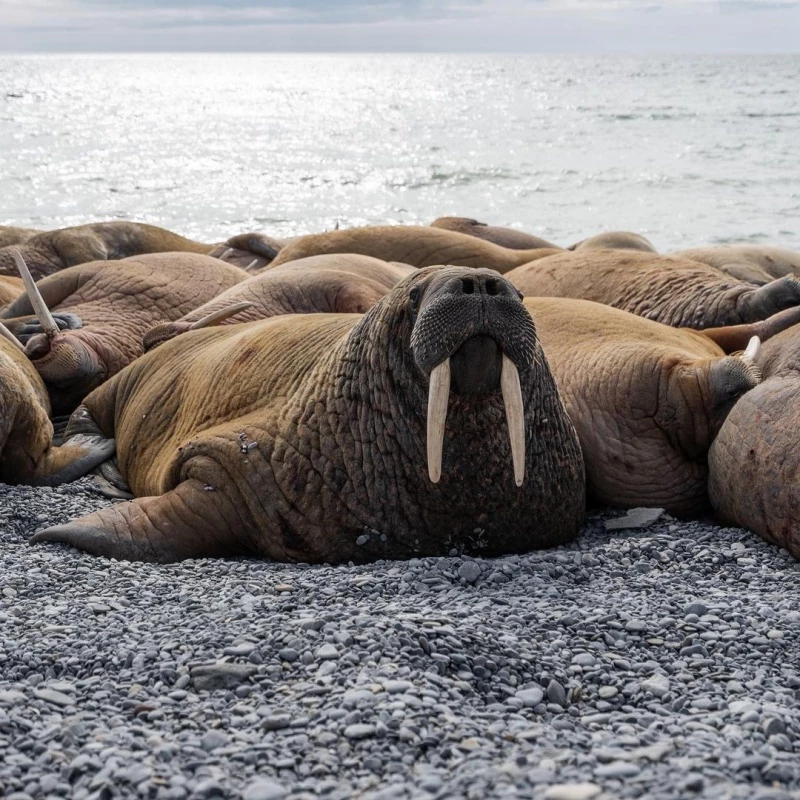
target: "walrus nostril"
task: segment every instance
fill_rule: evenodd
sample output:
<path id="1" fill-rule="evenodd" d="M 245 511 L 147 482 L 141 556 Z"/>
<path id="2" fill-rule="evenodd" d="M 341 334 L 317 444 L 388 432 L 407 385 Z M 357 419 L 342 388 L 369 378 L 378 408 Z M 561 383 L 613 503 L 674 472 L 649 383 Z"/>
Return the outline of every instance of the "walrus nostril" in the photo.
<path id="1" fill-rule="evenodd" d="M 485 284 L 485 290 L 487 295 L 494 296 L 500 294 L 499 282 L 495 279 L 488 279 Z"/>
<path id="2" fill-rule="evenodd" d="M 472 294 L 475 292 L 475 288 L 474 281 L 470 278 L 465 278 L 461 280 L 463 294 Z"/>

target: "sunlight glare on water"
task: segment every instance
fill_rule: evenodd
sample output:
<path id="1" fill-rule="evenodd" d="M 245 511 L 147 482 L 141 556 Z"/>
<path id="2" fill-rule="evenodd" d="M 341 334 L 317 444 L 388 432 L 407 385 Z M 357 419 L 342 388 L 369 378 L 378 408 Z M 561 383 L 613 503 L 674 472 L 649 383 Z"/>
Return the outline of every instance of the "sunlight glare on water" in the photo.
<path id="1" fill-rule="evenodd" d="M 6 56 L 0 59 L 0 223 L 52 229 L 96 220 L 123 219 L 151 222 L 204 241 L 215 241 L 251 229 L 280 236 L 362 224 L 427 223 L 444 214 L 471 216 L 495 224 L 510 224 L 564 245 L 606 229 L 629 229 L 645 234 L 662 250 L 728 241 L 768 242 L 800 248 L 800 57 L 587 57 L 573 56 L 161 54 Z"/>

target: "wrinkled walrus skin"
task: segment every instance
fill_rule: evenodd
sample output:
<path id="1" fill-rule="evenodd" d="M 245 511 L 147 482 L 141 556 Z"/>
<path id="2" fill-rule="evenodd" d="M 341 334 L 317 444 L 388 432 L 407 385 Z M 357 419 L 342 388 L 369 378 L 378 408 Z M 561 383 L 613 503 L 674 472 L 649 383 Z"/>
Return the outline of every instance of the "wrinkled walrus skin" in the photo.
<path id="1" fill-rule="evenodd" d="M 142 223 L 122 222 L 101 222 L 39 233 L 13 246 L 22 254 L 35 280 L 69 267 L 93 261 L 109 261 L 142 254 L 162 252 L 186 252 L 207 254 L 214 248 L 214 244 L 204 244 L 190 240 L 164 229 Z M 9 247 L 0 248 L 0 275 L 18 276 L 17 270 Z"/>
<path id="2" fill-rule="evenodd" d="M 693 260 L 711 265 L 736 278 L 760 285 L 775 279 L 789 275 L 800 276 L 800 252 L 778 247 L 762 245 L 747 245 L 744 244 L 702 247 L 685 250 L 670 255 Z"/>
<path id="3" fill-rule="evenodd" d="M 766 342 L 758 362 L 764 377 L 764 382 L 738 402 L 723 426 L 710 451 L 709 458 L 710 471 L 709 492 L 714 509 L 723 523 L 746 527 L 800 559 L 800 325 L 795 325 Z"/>
<path id="4" fill-rule="evenodd" d="M 157 325 L 144 335 L 144 349 L 148 350 L 179 334 L 186 332 L 209 316 L 241 304 L 251 304 L 219 322 L 223 325 L 254 321 L 284 314 L 311 313 L 363 313 L 369 310 L 400 281 L 416 269 L 409 266 L 384 262 L 370 257 L 353 254 L 331 254 L 292 261 L 262 273 L 240 283 L 186 314 L 178 320 Z"/>
<path id="5" fill-rule="evenodd" d="M 308 256 L 332 253 L 354 253 L 371 256 L 389 262 L 400 262 L 419 268 L 435 265 L 447 264 L 490 269 L 503 274 L 516 267 L 559 251 L 546 248 L 538 248 L 527 250 L 512 250 L 467 234 L 426 226 L 377 226 L 348 229 L 304 236 L 282 248 L 272 263 L 272 267 Z"/>
<path id="6" fill-rule="evenodd" d="M 548 547 L 575 537 L 584 513 L 584 472 L 580 448 L 537 339 L 533 322 L 510 284 L 488 270 L 442 267 L 413 273 L 365 315 L 285 315 L 260 322 L 189 332 L 149 352 L 90 395 L 73 416 L 66 435 L 86 430 L 116 437 L 119 467 L 137 499 L 37 533 L 31 541 L 64 541 L 88 552 L 125 559 L 169 562 L 186 558 L 250 554 L 283 561 L 340 562 L 446 554 L 454 549 L 489 555 Z M 519 398 L 524 481 L 517 485 L 504 403 L 498 384 L 517 373 L 520 387 L 508 393 Z M 440 429 L 444 438 L 438 482 L 431 480 L 437 464 L 426 460 L 426 437 Z M 452 376 L 444 430 L 439 399 L 448 402 L 447 385 L 439 381 L 449 367 Z"/>
<path id="7" fill-rule="evenodd" d="M 757 384 L 758 370 L 742 357 L 728 356 L 706 334 L 688 329 L 676 329 L 594 302 L 556 298 L 526 298 L 524 302 L 534 319 L 540 339 L 570 417 L 578 433 L 587 471 L 587 495 L 599 503 L 623 507 L 660 507 L 679 517 L 696 516 L 709 511 L 707 451 L 735 400 Z"/>
<path id="8" fill-rule="evenodd" d="M 80 437 L 61 447 L 52 447 L 53 428 L 49 418 L 50 403 L 44 384 L 24 354 L 6 339 L 0 336 L 0 481 L 11 484 L 24 483 L 39 485 L 55 485 L 77 479 L 114 454 L 114 444 L 112 440 L 93 437 Z"/>
<path id="9" fill-rule="evenodd" d="M 618 250 L 590 250 L 553 255 L 509 272 L 506 277 L 526 296 L 566 297 L 603 303 L 672 326 L 699 329 L 756 322 L 785 309 L 800 305 L 800 281 L 792 277 L 786 277 L 759 287 L 733 278 L 708 265 L 655 254 Z"/>
<path id="10" fill-rule="evenodd" d="M 508 249 L 525 250 L 544 248 L 555 249 L 561 249 L 556 245 L 541 238 L 513 228 L 488 225 L 475 219 L 463 217 L 440 217 L 432 222 L 430 226 L 470 235 L 493 243 Z"/>
<path id="11" fill-rule="evenodd" d="M 70 319 L 80 321 L 82 327 L 60 331 L 52 340 L 40 331 L 39 323 L 29 317 L 34 312 L 27 295 L 23 295 L 0 315 L 11 331 L 25 342 L 26 353 L 48 386 L 56 413 L 65 413 L 74 409 L 86 394 L 144 352 L 142 337 L 155 324 L 179 318 L 195 307 L 247 278 L 246 272 L 211 257 L 187 253 L 158 253 L 123 259 L 112 263 L 92 262 L 64 270 L 36 283 L 47 305 L 57 315 L 72 315 Z"/>

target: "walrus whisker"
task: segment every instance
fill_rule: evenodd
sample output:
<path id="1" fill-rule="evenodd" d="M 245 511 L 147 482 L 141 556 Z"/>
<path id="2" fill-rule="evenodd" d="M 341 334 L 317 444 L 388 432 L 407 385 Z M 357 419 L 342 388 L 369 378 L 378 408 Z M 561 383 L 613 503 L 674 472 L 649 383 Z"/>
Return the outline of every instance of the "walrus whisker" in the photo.
<path id="1" fill-rule="evenodd" d="M 237 313 L 254 305 L 248 301 L 243 301 L 210 313 L 190 325 L 189 330 L 194 330 L 212 326 L 233 316 Z"/>
<path id="2" fill-rule="evenodd" d="M 502 359 L 501 378 L 501 386 L 508 427 L 514 472 L 516 486 L 520 486 L 524 483 L 525 469 L 525 443 L 524 410 L 518 369 L 511 359 L 504 354 Z"/>
<path id="3" fill-rule="evenodd" d="M 59 329 L 46 304 L 19 250 L 12 249 L 12 255 L 23 282 L 28 298 L 35 313 L 41 324 L 48 339 L 52 338 L 58 334 Z"/>
<path id="4" fill-rule="evenodd" d="M 7 339 L 11 342 L 24 353 L 25 349 L 21 342 L 18 340 L 4 324 L 0 323 L 0 335 Z"/>
<path id="5" fill-rule="evenodd" d="M 435 367 L 431 373 L 429 381 L 429 391 L 427 417 L 427 451 L 428 471 L 431 482 L 438 483 L 441 476 L 442 453 L 451 379 L 450 360 L 449 358 Z"/>

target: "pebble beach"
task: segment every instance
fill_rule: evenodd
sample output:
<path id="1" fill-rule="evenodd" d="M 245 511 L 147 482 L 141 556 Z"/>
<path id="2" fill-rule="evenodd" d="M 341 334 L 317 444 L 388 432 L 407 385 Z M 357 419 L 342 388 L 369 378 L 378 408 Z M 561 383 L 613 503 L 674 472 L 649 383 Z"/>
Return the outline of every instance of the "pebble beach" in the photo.
<path id="1" fill-rule="evenodd" d="M 27 545 L 34 530 L 107 505 L 86 480 L 54 489 L 0 486 L 0 542 L 3 552 L 0 628 L 0 794 L 12 800 L 47 797 L 245 798 L 445 798 L 540 797 L 552 800 L 599 798 L 800 798 L 800 675 L 800 571 L 793 557 L 746 531 L 650 513 L 628 522 L 646 527 L 611 529 L 622 511 L 590 512 L 581 535 L 568 547 L 490 560 L 452 557 L 338 567 L 278 564 L 252 560 L 197 560 L 164 566 L 102 560 L 59 545 Z"/>

